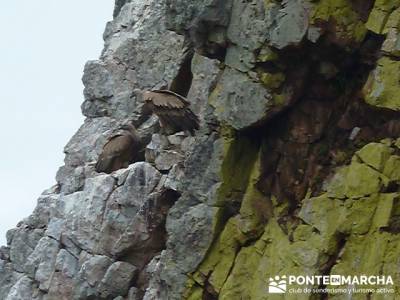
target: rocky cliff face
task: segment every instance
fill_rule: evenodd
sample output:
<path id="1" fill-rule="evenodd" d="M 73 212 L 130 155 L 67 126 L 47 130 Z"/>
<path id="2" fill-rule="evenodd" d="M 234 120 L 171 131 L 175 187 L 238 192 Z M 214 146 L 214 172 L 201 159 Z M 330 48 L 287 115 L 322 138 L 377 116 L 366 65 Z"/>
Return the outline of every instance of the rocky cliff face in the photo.
<path id="1" fill-rule="evenodd" d="M 209 0 L 205 1 L 187 0 L 116 0 L 113 22 L 108 23 L 104 35 L 105 47 L 100 59 L 86 63 L 83 80 L 85 86 L 82 113 L 88 118 L 65 147 L 65 164 L 57 173 L 57 185 L 42 194 L 33 213 L 7 233 L 7 246 L 0 248 L 0 299 L 12 300 L 43 299 L 268 299 L 267 287 L 269 277 L 286 274 L 299 275 L 354 274 L 391 275 L 396 283 L 400 282 L 400 114 L 400 42 L 400 1 L 312 0 Z M 201 128 L 193 138 L 181 133 L 169 136 L 161 135 L 156 118 L 143 119 L 140 90 L 165 87 L 172 84 L 177 90 L 190 88 L 188 97 L 195 112 L 201 116 Z M 109 175 L 95 173 L 94 164 L 105 142 L 115 129 L 128 118 L 132 119 L 146 143 L 146 159 Z M 343 299 L 341 295 L 301 295 L 302 299 Z M 189 46 L 196 50 L 189 63 L 182 51 Z M 361 295 L 359 299 L 381 299 L 374 295 Z M 400 297 L 398 285 L 389 299 Z"/>

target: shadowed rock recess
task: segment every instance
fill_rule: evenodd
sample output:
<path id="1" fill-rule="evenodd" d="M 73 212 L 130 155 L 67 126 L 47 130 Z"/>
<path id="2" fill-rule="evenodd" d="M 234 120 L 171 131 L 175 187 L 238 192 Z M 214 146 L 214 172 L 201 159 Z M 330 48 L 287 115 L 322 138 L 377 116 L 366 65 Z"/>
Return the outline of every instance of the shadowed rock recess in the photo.
<path id="1" fill-rule="evenodd" d="M 268 292 L 269 278 L 278 275 L 390 275 L 395 283 L 392 295 L 360 294 L 347 299 L 400 299 L 400 1 L 368 0 L 131 0 L 117 0 L 113 20 L 107 24 L 104 36 L 105 46 L 100 59 L 86 63 L 83 80 L 85 86 L 82 113 L 88 118 L 65 147 L 65 163 L 56 174 L 57 185 L 43 192 L 33 213 L 7 233 L 7 246 L 0 247 L 0 300 L 100 299 L 129 300 L 221 299 L 232 300 L 274 299 Z M 188 97 L 194 111 L 201 118 L 201 128 L 194 137 L 179 133 L 168 136 L 161 134 L 157 119 L 144 117 L 141 90 L 168 87 Z M 95 173 L 94 166 L 103 146 L 115 129 L 131 118 L 146 144 L 145 159 L 108 175 Z M 286 294 L 278 299 L 345 299 L 338 294 Z"/>

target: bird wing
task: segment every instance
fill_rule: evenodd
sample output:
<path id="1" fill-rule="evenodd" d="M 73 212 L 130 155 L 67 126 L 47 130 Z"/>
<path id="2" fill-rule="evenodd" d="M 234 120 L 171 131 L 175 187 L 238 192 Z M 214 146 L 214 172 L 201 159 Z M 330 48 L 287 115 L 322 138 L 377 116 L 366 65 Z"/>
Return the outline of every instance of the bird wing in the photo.
<path id="1" fill-rule="evenodd" d="M 154 105 L 166 106 L 170 107 L 179 108 L 187 107 L 191 103 L 182 96 L 178 94 L 168 90 L 154 90 L 150 92 L 153 100 Z"/>
<path id="2" fill-rule="evenodd" d="M 147 100 L 151 107 L 154 113 L 160 118 L 161 122 L 164 127 L 171 127 L 178 130 L 187 130 L 193 133 L 195 129 L 199 129 L 199 120 L 197 116 L 191 111 L 189 107 L 190 103 L 183 97 L 171 91 L 165 90 L 154 90 L 147 93 Z"/>
<path id="3" fill-rule="evenodd" d="M 109 155 L 118 155 L 120 154 L 131 146 L 132 141 L 132 137 L 130 135 L 126 134 L 120 134 L 110 138 L 103 148 L 103 152 L 105 152 Z"/>
<path id="4" fill-rule="evenodd" d="M 176 108 L 154 107 L 154 113 L 162 120 L 163 126 L 171 127 L 176 129 L 180 128 L 180 130 L 187 130 L 194 134 L 194 129 L 199 130 L 199 120 L 197 116 L 187 107 L 183 108 Z"/>
<path id="5" fill-rule="evenodd" d="M 96 164 L 96 170 L 99 172 L 107 172 L 108 169 L 112 167 L 114 160 L 122 155 L 129 150 L 132 144 L 133 140 L 130 135 L 119 134 L 121 135 L 116 135 L 110 138 L 108 142 L 104 145 L 102 153 L 100 155 Z"/>

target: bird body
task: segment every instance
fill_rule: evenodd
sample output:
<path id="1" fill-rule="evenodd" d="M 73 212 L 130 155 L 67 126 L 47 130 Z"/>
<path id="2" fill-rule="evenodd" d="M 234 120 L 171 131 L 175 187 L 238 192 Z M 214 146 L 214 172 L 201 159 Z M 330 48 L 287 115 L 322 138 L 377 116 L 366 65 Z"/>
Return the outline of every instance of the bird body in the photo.
<path id="1" fill-rule="evenodd" d="M 181 131 L 189 131 L 191 135 L 194 135 L 194 131 L 199 129 L 199 118 L 193 113 L 189 107 L 190 106 L 190 102 L 180 95 L 168 90 L 153 90 L 151 91 L 147 91 L 143 93 L 145 104 L 149 107 L 152 112 L 158 116 L 161 127 L 163 127 L 168 134 L 172 134 Z"/>
<path id="2" fill-rule="evenodd" d="M 104 146 L 102 152 L 99 156 L 98 160 L 95 167 L 97 172 L 111 173 L 112 172 L 122 168 L 126 168 L 130 164 L 134 162 L 139 160 L 141 148 L 141 142 L 140 138 L 137 133 L 135 128 L 131 125 L 125 125 L 120 128 L 120 130 L 109 139 Z"/>

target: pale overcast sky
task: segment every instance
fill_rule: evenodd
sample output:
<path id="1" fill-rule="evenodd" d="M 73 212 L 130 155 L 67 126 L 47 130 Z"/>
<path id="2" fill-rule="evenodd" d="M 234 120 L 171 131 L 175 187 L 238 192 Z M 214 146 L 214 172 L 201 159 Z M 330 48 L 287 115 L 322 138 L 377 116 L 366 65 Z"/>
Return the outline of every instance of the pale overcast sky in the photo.
<path id="1" fill-rule="evenodd" d="M 44 0 L 14 0 L 8 1 L 2 0 L 0 4 L 0 108 L 1 113 L 0 122 L 0 245 L 5 245 L 5 234 L 8 229 L 15 227 L 18 222 L 31 213 L 41 192 L 55 184 L 56 169 L 63 164 L 63 148 L 73 134 L 79 127 L 83 121 L 79 106 L 83 101 L 81 77 L 85 61 L 99 58 L 103 44 L 102 35 L 107 21 L 111 20 L 114 0 L 72 0 L 66 1 Z"/>

